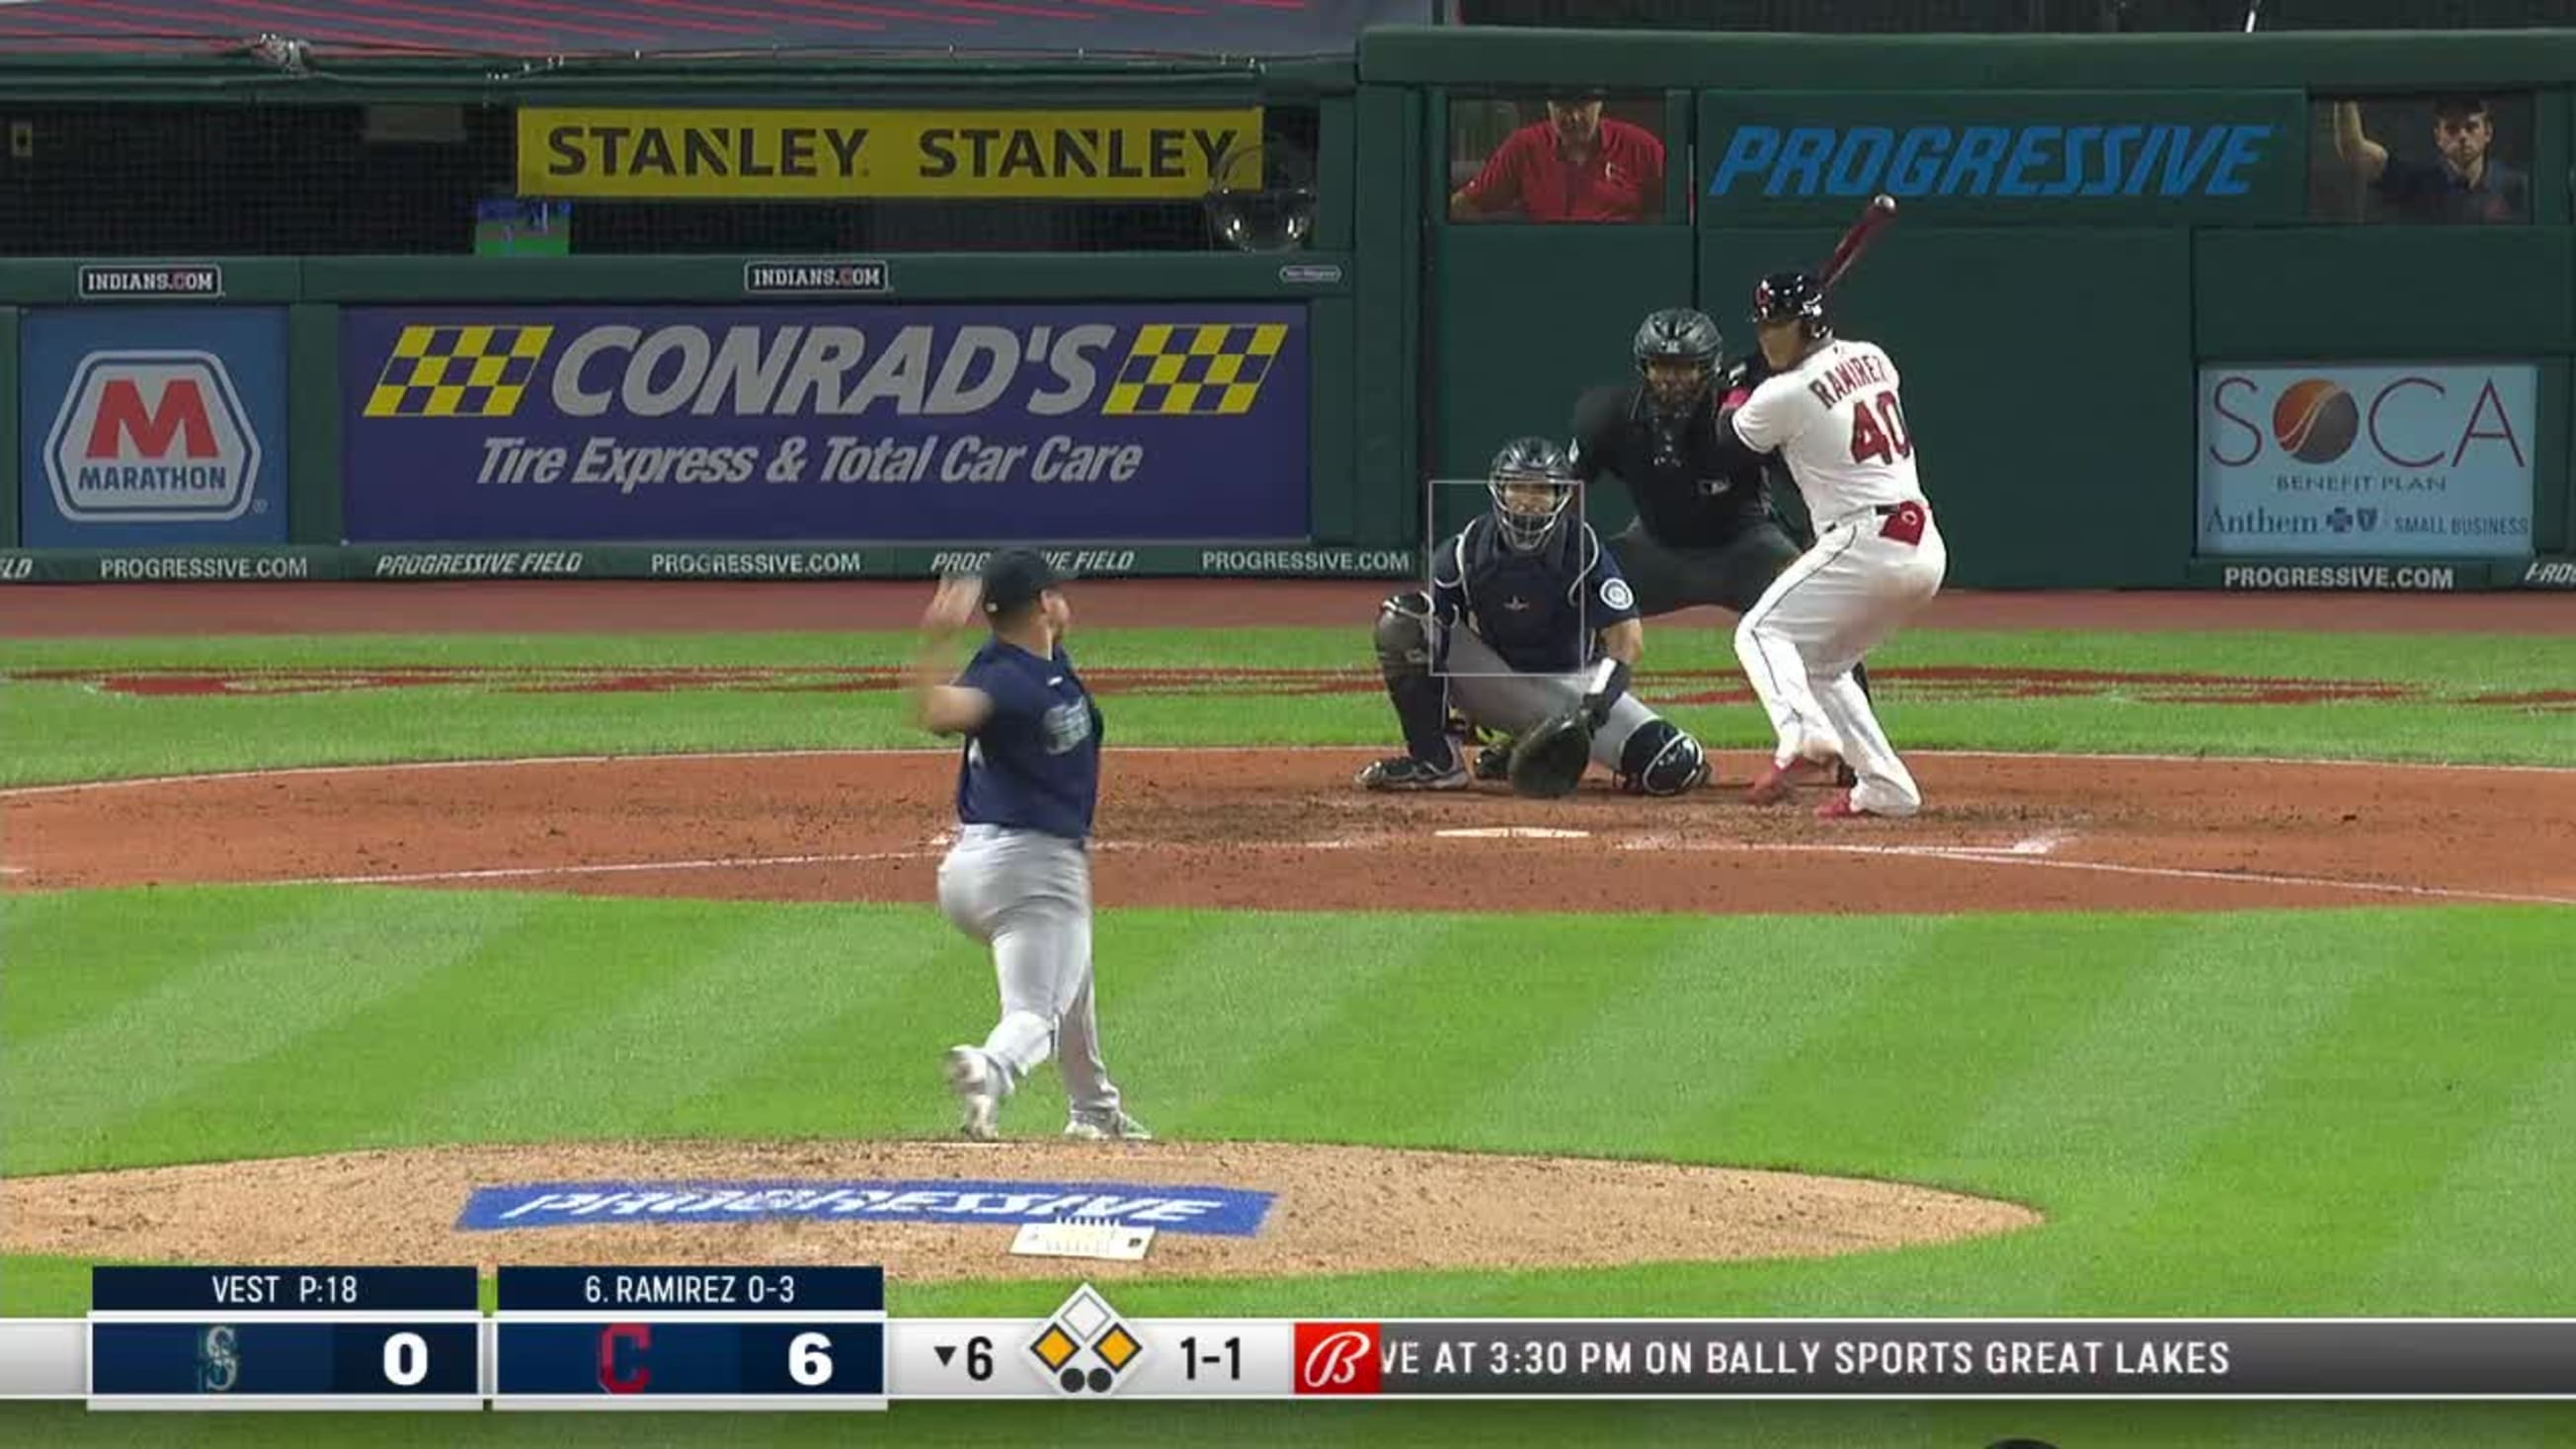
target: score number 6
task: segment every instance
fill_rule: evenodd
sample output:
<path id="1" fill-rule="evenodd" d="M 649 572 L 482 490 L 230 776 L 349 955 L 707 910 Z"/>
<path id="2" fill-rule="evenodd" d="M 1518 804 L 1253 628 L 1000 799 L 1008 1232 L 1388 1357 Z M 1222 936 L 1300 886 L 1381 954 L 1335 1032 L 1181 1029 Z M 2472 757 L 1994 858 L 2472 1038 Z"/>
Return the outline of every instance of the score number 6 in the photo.
<path id="1" fill-rule="evenodd" d="M 827 1384 L 831 1379 L 833 1366 L 829 1353 L 831 1341 L 827 1335 L 817 1332 L 805 1332 L 795 1336 L 788 1345 L 788 1370 L 791 1378 L 799 1387 L 814 1388 Z"/>

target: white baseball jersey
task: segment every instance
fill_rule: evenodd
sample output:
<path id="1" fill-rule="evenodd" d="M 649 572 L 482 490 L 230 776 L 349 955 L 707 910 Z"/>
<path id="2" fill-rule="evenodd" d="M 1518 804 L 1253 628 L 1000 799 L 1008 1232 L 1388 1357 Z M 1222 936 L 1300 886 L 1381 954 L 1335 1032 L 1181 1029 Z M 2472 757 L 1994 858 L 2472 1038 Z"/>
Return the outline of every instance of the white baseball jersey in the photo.
<path id="1" fill-rule="evenodd" d="M 1824 343 L 1792 369 L 1763 380 L 1733 416 L 1737 436 L 1752 450 L 1780 453 L 1819 527 L 1862 509 L 1922 499 L 1912 441 L 1899 398 L 1899 373 L 1885 352 L 1873 343 L 1839 339 Z"/>

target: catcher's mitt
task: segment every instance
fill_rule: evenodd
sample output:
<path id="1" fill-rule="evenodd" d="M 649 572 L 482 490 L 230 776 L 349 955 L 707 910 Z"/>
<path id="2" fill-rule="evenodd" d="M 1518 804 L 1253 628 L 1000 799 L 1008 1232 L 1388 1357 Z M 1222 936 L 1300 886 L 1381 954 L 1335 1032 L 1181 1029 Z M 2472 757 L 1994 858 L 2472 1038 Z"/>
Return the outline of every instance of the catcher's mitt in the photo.
<path id="1" fill-rule="evenodd" d="M 1573 792 L 1589 765 L 1594 727 L 1587 712 L 1578 708 L 1551 719 L 1518 738 L 1510 757 L 1508 776 L 1515 793 L 1538 798 L 1554 798 Z"/>

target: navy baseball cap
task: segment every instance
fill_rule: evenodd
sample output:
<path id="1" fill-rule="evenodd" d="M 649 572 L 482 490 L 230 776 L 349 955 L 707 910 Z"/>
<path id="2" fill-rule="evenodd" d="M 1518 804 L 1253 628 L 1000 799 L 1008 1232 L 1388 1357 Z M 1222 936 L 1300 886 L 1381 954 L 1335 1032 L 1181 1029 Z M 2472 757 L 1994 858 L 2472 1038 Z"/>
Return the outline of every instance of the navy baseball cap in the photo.
<path id="1" fill-rule="evenodd" d="M 989 615 L 1015 611 L 1035 601 L 1045 590 L 1058 587 L 1063 580 L 1041 553 L 1023 548 L 997 550 L 987 562 L 982 574 L 982 608 Z"/>

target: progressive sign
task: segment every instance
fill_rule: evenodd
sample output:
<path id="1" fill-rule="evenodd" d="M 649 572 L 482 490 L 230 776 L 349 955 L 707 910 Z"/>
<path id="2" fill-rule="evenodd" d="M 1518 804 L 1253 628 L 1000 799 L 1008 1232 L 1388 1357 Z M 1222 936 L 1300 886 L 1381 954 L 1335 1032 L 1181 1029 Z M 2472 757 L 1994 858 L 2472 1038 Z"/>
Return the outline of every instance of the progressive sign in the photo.
<path id="1" fill-rule="evenodd" d="M 2302 97 L 2293 92 L 2107 92 L 1793 93 L 1705 92 L 1701 99 L 1701 143 L 1707 162 L 1702 220 L 1712 225 L 1741 225 L 1749 211 L 1846 215 L 1860 201 L 1884 191 L 1955 225 L 2088 220 L 2163 223 L 2200 216 L 2236 221 L 2297 220 L 2304 207 L 2306 131 Z"/>

